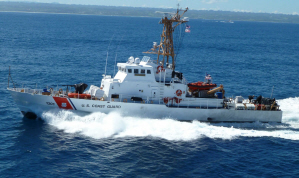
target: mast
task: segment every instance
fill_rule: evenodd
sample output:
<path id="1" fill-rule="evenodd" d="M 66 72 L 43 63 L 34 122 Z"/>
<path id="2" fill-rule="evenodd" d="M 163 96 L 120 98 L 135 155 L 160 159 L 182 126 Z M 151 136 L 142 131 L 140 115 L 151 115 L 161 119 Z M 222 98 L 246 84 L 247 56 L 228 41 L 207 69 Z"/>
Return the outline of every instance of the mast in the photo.
<path id="1" fill-rule="evenodd" d="M 157 13 L 162 13 L 166 14 L 164 16 L 159 23 L 164 25 L 162 32 L 160 43 L 158 46 L 154 41 L 153 49 L 143 53 L 153 54 L 157 54 L 157 64 L 161 63 L 163 67 L 165 63 L 165 62 L 169 64 L 171 59 L 172 66 L 172 70 L 175 70 L 175 54 L 173 42 L 173 33 L 176 27 L 188 21 L 186 18 L 181 19 L 184 13 L 188 11 L 188 6 L 187 8 L 183 10 L 178 7 L 176 13 L 160 12 Z M 172 16 L 168 17 L 166 17 L 170 14 L 174 14 Z M 182 12 L 181 14 L 179 13 Z"/>

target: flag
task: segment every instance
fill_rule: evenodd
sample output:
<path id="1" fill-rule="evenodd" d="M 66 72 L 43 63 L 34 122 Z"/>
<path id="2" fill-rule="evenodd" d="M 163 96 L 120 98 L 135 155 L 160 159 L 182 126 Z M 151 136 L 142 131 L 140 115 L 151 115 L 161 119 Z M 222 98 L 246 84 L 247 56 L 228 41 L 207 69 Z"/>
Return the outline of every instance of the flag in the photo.
<path id="1" fill-rule="evenodd" d="M 190 29 L 185 29 L 185 32 L 189 33 L 190 31 Z"/>
<path id="2" fill-rule="evenodd" d="M 186 24 L 186 29 L 189 29 L 190 27 L 190 26 Z"/>

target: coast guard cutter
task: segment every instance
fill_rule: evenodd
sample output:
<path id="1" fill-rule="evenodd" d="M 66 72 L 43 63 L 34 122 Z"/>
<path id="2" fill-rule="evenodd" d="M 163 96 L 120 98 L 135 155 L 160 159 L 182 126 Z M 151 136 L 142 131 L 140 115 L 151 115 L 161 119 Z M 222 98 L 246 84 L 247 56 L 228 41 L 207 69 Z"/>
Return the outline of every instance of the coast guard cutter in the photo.
<path id="1" fill-rule="evenodd" d="M 205 81 L 200 82 L 188 83 L 182 73 L 175 70 L 176 64 L 176 56 L 174 48 L 174 44 L 173 33 L 178 26 L 184 23 L 188 22 L 188 18 L 181 18 L 188 8 L 182 10 L 178 9 L 171 17 L 167 14 L 161 19 L 160 24 L 164 24 L 160 44 L 154 42 L 153 48 L 145 53 L 154 54 L 158 55 L 155 59 L 145 56 L 141 59 L 130 56 L 126 62 L 117 64 L 118 72 L 114 77 L 104 74 L 100 86 L 91 85 L 89 90 L 85 91 L 87 85 L 83 83 L 79 84 L 63 86 L 57 91 L 51 88 L 45 89 L 36 89 L 9 87 L 8 81 L 8 89 L 21 112 L 27 117 L 32 116 L 36 117 L 42 112 L 54 109 L 59 109 L 76 110 L 85 113 L 101 112 L 102 113 L 118 112 L 125 116 L 134 116 L 159 119 L 168 118 L 184 121 L 189 121 L 196 120 L 210 122 L 281 122 L 282 118 L 282 113 L 275 99 L 265 98 L 260 96 L 256 98 L 250 96 L 247 100 L 240 96 L 233 98 L 226 98 L 223 85 L 218 86 L 211 81 L 211 76 Z"/>

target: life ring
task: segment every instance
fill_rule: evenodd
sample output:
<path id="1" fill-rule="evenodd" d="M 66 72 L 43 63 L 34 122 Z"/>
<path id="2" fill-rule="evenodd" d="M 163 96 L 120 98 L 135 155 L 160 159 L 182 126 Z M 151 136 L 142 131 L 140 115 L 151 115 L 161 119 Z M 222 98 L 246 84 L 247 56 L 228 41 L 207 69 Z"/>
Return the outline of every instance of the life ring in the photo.
<path id="1" fill-rule="evenodd" d="M 168 98 L 166 97 L 164 98 L 163 99 L 165 104 L 169 103 L 168 102 Z"/>
<path id="2" fill-rule="evenodd" d="M 164 71 L 166 70 L 162 67 L 164 66 L 158 66 L 157 69 L 157 73 L 156 71 L 157 74 Z"/>
<path id="3" fill-rule="evenodd" d="M 100 101 L 104 101 L 104 97 L 102 97 L 101 96 Z"/>
<path id="4" fill-rule="evenodd" d="M 127 102 L 127 99 L 124 99 L 123 102 Z"/>
<path id="5" fill-rule="evenodd" d="M 63 94 L 63 91 L 60 87 L 59 92 L 59 94 Z"/>
<path id="6" fill-rule="evenodd" d="M 49 90 L 51 94 L 53 92 L 53 88 L 51 88 Z"/>
<path id="7" fill-rule="evenodd" d="M 177 96 L 181 96 L 182 94 L 182 92 L 179 88 L 176 92 L 176 93 Z"/>

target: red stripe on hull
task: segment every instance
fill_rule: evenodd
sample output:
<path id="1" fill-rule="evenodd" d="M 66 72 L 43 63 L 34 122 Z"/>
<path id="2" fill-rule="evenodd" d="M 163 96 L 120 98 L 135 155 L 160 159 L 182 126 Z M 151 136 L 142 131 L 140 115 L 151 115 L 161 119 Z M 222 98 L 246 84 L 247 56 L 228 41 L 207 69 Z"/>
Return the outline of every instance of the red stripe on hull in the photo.
<path id="1" fill-rule="evenodd" d="M 59 108 L 64 109 L 73 109 L 73 108 L 69 102 L 67 98 L 57 97 L 53 97 L 53 98 L 58 106 Z"/>

